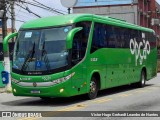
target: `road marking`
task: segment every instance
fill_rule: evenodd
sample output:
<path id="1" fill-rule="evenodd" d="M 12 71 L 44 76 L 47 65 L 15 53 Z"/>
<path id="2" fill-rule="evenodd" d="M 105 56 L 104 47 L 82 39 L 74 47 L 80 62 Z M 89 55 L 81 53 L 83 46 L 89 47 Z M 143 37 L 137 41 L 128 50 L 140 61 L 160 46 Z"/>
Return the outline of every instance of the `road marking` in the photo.
<path id="1" fill-rule="evenodd" d="M 148 88 L 144 88 L 147 90 L 154 90 L 158 88 L 152 87 L 153 88 L 150 87 Z"/>
<path id="2" fill-rule="evenodd" d="M 100 100 L 96 100 L 92 101 L 95 103 L 101 103 L 105 102 L 112 101 L 112 99 L 98 99 Z"/>
<path id="3" fill-rule="evenodd" d="M 80 104 L 70 107 L 62 109 L 56 110 L 57 111 L 69 111 L 79 109 L 85 108 L 87 105 L 83 104 Z"/>
<path id="4" fill-rule="evenodd" d="M 86 107 L 88 105 L 82 104 L 79 104 L 69 107 L 57 110 L 48 112 L 47 111 L 43 113 L 46 115 L 44 116 L 49 115 L 53 115 L 51 116 L 56 115 L 57 115 L 64 112 L 69 111 L 77 110 L 78 109 L 82 109 Z M 21 118 L 16 120 L 37 120 L 43 117 L 28 117 L 26 118 Z M 58 113 L 58 111 L 59 111 L 59 112 Z M 55 112 L 55 113 L 54 114 L 54 112 Z"/>
<path id="5" fill-rule="evenodd" d="M 141 93 L 148 92 L 148 90 L 138 90 L 134 91 L 134 93 Z"/>
<path id="6" fill-rule="evenodd" d="M 121 97 L 127 97 L 133 95 L 131 94 L 121 94 L 117 96 Z"/>
<path id="7" fill-rule="evenodd" d="M 32 117 L 34 118 L 29 118 L 25 120 L 36 120 L 41 118 L 43 117 L 36 117 L 38 118 L 34 117 L 36 118 Z"/>
<path id="8" fill-rule="evenodd" d="M 160 86 L 152 86 L 154 87 L 150 87 L 150 89 L 159 89 Z"/>
<path id="9" fill-rule="evenodd" d="M 64 112 L 71 111 L 79 109 L 82 109 L 86 107 L 88 105 L 82 104 L 77 104 L 79 105 L 72 106 L 70 107 L 57 110 L 54 111 L 49 113 L 50 112 L 47 113 L 46 111 L 45 116 L 48 115 L 49 117 L 50 113 L 53 117 L 53 115 L 57 115 L 63 113 Z M 54 114 L 54 112 L 55 112 L 55 113 Z"/>
<path id="10" fill-rule="evenodd" d="M 42 118 L 40 117 L 25 117 L 27 118 L 22 118 L 16 120 L 36 120 Z"/>

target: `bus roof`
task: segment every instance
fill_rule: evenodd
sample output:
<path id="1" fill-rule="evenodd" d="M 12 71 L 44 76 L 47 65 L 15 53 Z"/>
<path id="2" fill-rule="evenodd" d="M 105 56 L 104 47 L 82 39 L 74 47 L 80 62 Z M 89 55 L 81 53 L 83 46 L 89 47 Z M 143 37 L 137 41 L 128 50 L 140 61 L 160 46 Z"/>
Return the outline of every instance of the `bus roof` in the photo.
<path id="1" fill-rule="evenodd" d="M 102 16 L 91 14 L 69 14 L 67 15 L 52 16 L 50 17 L 41 18 L 33 20 L 32 20 L 23 24 L 20 29 L 30 29 L 43 28 L 55 26 L 60 26 L 69 25 L 77 22 L 84 21 L 93 21 L 91 20 L 102 22 L 106 24 L 114 25 L 115 26 L 119 26 L 123 27 L 128 28 L 139 30 L 151 32 L 155 32 L 151 29 L 143 27 L 133 24 L 126 22 L 123 20 L 118 19 L 107 16 Z"/>
<path id="2" fill-rule="evenodd" d="M 68 14 L 70 15 L 66 15 L 52 16 L 43 18 L 39 18 L 34 20 L 32 20 L 23 24 L 21 27 L 22 29 L 25 28 L 23 29 L 28 28 L 41 28 L 45 27 L 58 26 L 68 25 L 76 22 L 81 21 L 81 19 L 85 20 L 85 18 L 88 19 L 90 18 L 91 20 L 93 15 L 89 14 Z"/>

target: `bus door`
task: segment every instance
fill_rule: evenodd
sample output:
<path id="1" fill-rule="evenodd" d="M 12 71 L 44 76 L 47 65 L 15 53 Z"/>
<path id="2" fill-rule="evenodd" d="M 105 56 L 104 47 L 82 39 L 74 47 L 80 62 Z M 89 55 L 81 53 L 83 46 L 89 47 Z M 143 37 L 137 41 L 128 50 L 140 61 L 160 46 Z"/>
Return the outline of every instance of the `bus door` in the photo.
<path id="1" fill-rule="evenodd" d="M 73 40 L 72 54 L 72 58 L 71 63 L 73 67 L 72 71 L 70 72 L 74 73 L 74 76 L 72 78 L 72 84 L 74 85 L 72 85 L 75 89 L 76 91 L 75 92 L 79 91 L 78 92 L 82 91 L 82 89 L 81 88 L 84 83 L 85 78 L 86 74 L 86 66 L 85 66 L 83 58 L 84 58 L 84 54 L 85 54 L 81 45 L 81 40 L 79 39 L 81 39 L 77 33 Z"/>
<path id="2" fill-rule="evenodd" d="M 80 23 L 76 23 L 75 27 L 82 27 L 83 29 L 75 34 L 74 38 L 73 38 L 72 55 L 72 63 L 73 69 L 72 69 L 75 74 L 73 78 L 73 82 L 72 82 L 74 86 L 78 89 L 79 92 L 86 92 L 86 88 L 83 87 L 86 81 L 87 69 L 85 61 L 85 56 L 87 48 L 88 41 L 89 35 L 90 30 L 91 22 L 78 22 Z M 82 88 L 84 89 L 81 89 Z"/>

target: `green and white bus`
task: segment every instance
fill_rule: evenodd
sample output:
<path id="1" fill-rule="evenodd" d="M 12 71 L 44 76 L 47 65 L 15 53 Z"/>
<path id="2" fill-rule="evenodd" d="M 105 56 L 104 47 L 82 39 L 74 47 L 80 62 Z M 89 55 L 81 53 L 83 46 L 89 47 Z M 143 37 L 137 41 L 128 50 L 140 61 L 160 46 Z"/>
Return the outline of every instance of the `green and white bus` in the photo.
<path id="1" fill-rule="evenodd" d="M 13 61 L 11 77 L 12 81 L 12 88 L 14 96 L 32 96 L 44 98 L 51 97 L 68 97 L 83 94 L 87 94 L 90 99 L 95 99 L 99 90 L 135 83 L 138 86 L 143 87 L 146 82 L 157 75 L 157 51 L 155 33 L 153 30 L 112 18 L 89 14 L 69 14 L 71 15 L 66 15 L 42 18 L 25 23 L 22 25 L 18 33 L 11 36 L 17 36 L 17 37 L 14 49 Z M 3 48 L 7 50 L 7 47 Z"/>

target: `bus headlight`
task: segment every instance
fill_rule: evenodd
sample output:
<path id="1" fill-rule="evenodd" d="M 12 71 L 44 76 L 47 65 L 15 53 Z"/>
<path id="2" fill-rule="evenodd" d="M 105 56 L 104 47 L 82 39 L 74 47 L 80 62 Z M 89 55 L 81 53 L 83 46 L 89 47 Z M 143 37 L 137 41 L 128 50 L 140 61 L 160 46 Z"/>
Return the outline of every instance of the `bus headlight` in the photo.
<path id="1" fill-rule="evenodd" d="M 52 85 L 58 84 L 65 81 L 69 80 L 73 75 L 74 77 L 75 72 L 73 73 L 72 73 L 69 75 L 65 77 L 57 79 L 58 80 L 54 80 L 51 82 L 55 83 Z"/>
<path id="2" fill-rule="evenodd" d="M 13 90 L 16 94 L 16 89 L 14 89 Z"/>
<path id="3" fill-rule="evenodd" d="M 63 89 L 64 88 L 60 89 L 60 93 L 61 93 L 65 90 Z"/>

